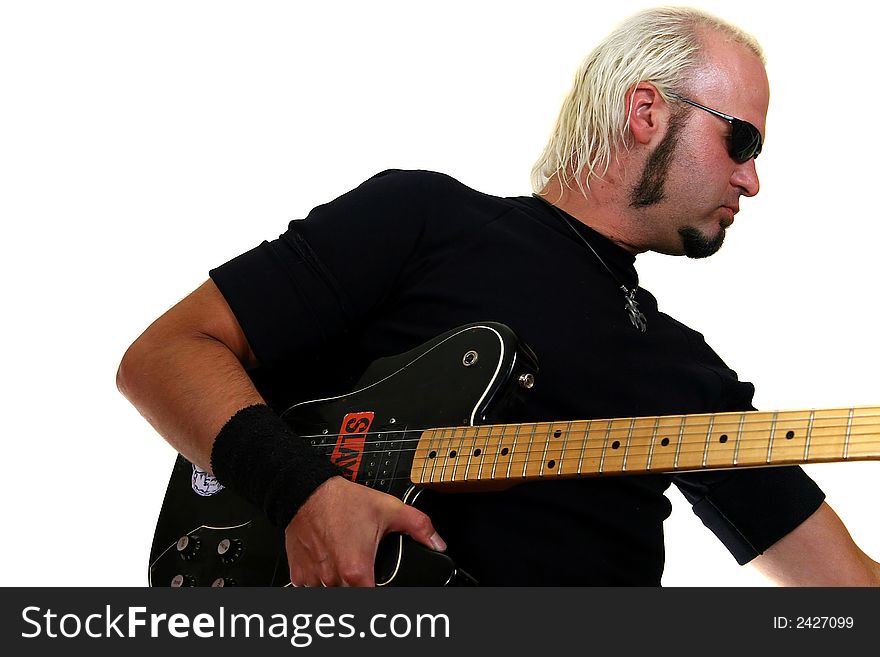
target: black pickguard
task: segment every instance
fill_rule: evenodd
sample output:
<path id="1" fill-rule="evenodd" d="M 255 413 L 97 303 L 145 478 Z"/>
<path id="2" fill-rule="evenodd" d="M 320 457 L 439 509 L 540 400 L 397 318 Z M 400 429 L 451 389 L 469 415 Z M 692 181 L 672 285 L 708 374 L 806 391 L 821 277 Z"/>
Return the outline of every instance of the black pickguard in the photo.
<path id="1" fill-rule="evenodd" d="M 407 353 L 374 361 L 350 392 L 339 396 L 299 403 L 286 410 L 282 416 L 313 447 L 348 469 L 351 479 L 417 506 L 421 491 L 410 483 L 409 474 L 413 458 L 413 446 L 424 429 L 502 421 L 524 392 L 518 378 L 537 372 L 536 358 L 508 327 L 488 322 L 456 328 Z M 205 497 L 194 492 L 192 464 L 178 455 L 157 524 L 150 557 L 149 576 L 150 586 L 282 586 L 290 584 L 282 531 L 270 525 L 261 511 L 226 488 Z M 376 583 L 381 586 L 422 586 L 475 584 L 472 578 L 457 567 L 448 553 L 435 552 L 400 534 L 389 534 L 380 544 L 376 561 Z"/>

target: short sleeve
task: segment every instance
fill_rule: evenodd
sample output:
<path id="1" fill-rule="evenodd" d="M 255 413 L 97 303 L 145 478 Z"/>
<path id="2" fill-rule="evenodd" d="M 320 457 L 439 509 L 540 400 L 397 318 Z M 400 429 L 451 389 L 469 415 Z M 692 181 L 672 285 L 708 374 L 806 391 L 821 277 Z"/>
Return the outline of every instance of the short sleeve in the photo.
<path id="1" fill-rule="evenodd" d="M 741 565 L 753 559 L 798 526 L 818 509 L 825 497 L 818 485 L 798 466 L 786 466 L 683 474 L 673 476 L 673 481 L 693 507 L 693 511 L 701 520 L 722 542 Z"/>
<path id="2" fill-rule="evenodd" d="M 428 208 L 425 199 L 447 177 L 429 172 L 389 170 L 376 175 L 353 190 L 328 203 L 314 208 L 305 219 L 291 221 L 287 231 L 276 240 L 264 242 L 253 249 L 210 271 L 210 275 L 236 316 L 258 360 L 265 365 L 277 365 L 317 350 L 349 333 L 358 320 L 376 308 L 405 274 L 405 269 L 420 240 Z"/>

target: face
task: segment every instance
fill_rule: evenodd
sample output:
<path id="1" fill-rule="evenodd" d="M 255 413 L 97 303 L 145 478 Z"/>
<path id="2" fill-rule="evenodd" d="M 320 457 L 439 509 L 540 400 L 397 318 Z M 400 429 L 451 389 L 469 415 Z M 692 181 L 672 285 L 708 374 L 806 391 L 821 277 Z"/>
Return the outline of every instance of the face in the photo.
<path id="1" fill-rule="evenodd" d="M 754 159 L 739 164 L 728 154 L 727 145 L 731 129 L 730 123 L 709 113 L 672 100 L 670 104 L 667 130 L 647 159 L 640 178 L 630 191 L 630 207 L 642 215 L 643 225 L 650 226 L 649 248 L 664 253 L 700 258 L 714 254 L 721 246 L 727 228 L 732 225 L 742 196 L 753 196 L 758 193 L 759 185 Z M 710 42 L 707 65 L 694 76 L 692 97 L 695 101 L 752 123 L 764 135 L 769 92 L 766 74 L 759 60 L 740 45 Z"/>

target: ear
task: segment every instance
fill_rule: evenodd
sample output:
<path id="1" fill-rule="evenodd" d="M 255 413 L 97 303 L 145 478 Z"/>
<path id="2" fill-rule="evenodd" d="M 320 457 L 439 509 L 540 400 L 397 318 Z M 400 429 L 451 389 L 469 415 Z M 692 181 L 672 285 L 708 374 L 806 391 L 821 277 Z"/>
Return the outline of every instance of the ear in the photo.
<path id="1" fill-rule="evenodd" d="M 630 132 L 635 142 L 645 145 L 662 136 L 660 129 L 668 117 L 668 107 L 656 87 L 648 82 L 640 82 L 631 88 L 626 94 L 625 101 L 628 113 L 627 120 Z"/>

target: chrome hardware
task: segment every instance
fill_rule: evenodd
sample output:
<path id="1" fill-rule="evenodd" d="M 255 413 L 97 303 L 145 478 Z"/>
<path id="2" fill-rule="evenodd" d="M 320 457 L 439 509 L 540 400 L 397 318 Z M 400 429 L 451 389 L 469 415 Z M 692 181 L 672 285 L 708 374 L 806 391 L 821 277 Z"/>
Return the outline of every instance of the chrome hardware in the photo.
<path id="1" fill-rule="evenodd" d="M 471 350 L 464 354 L 462 361 L 462 364 L 466 367 L 472 366 L 477 363 L 479 357 L 477 351 Z"/>
<path id="2" fill-rule="evenodd" d="M 532 389 L 535 384 L 535 380 L 534 376 L 530 373 L 526 373 L 519 376 L 518 381 L 519 385 L 525 389 Z"/>

